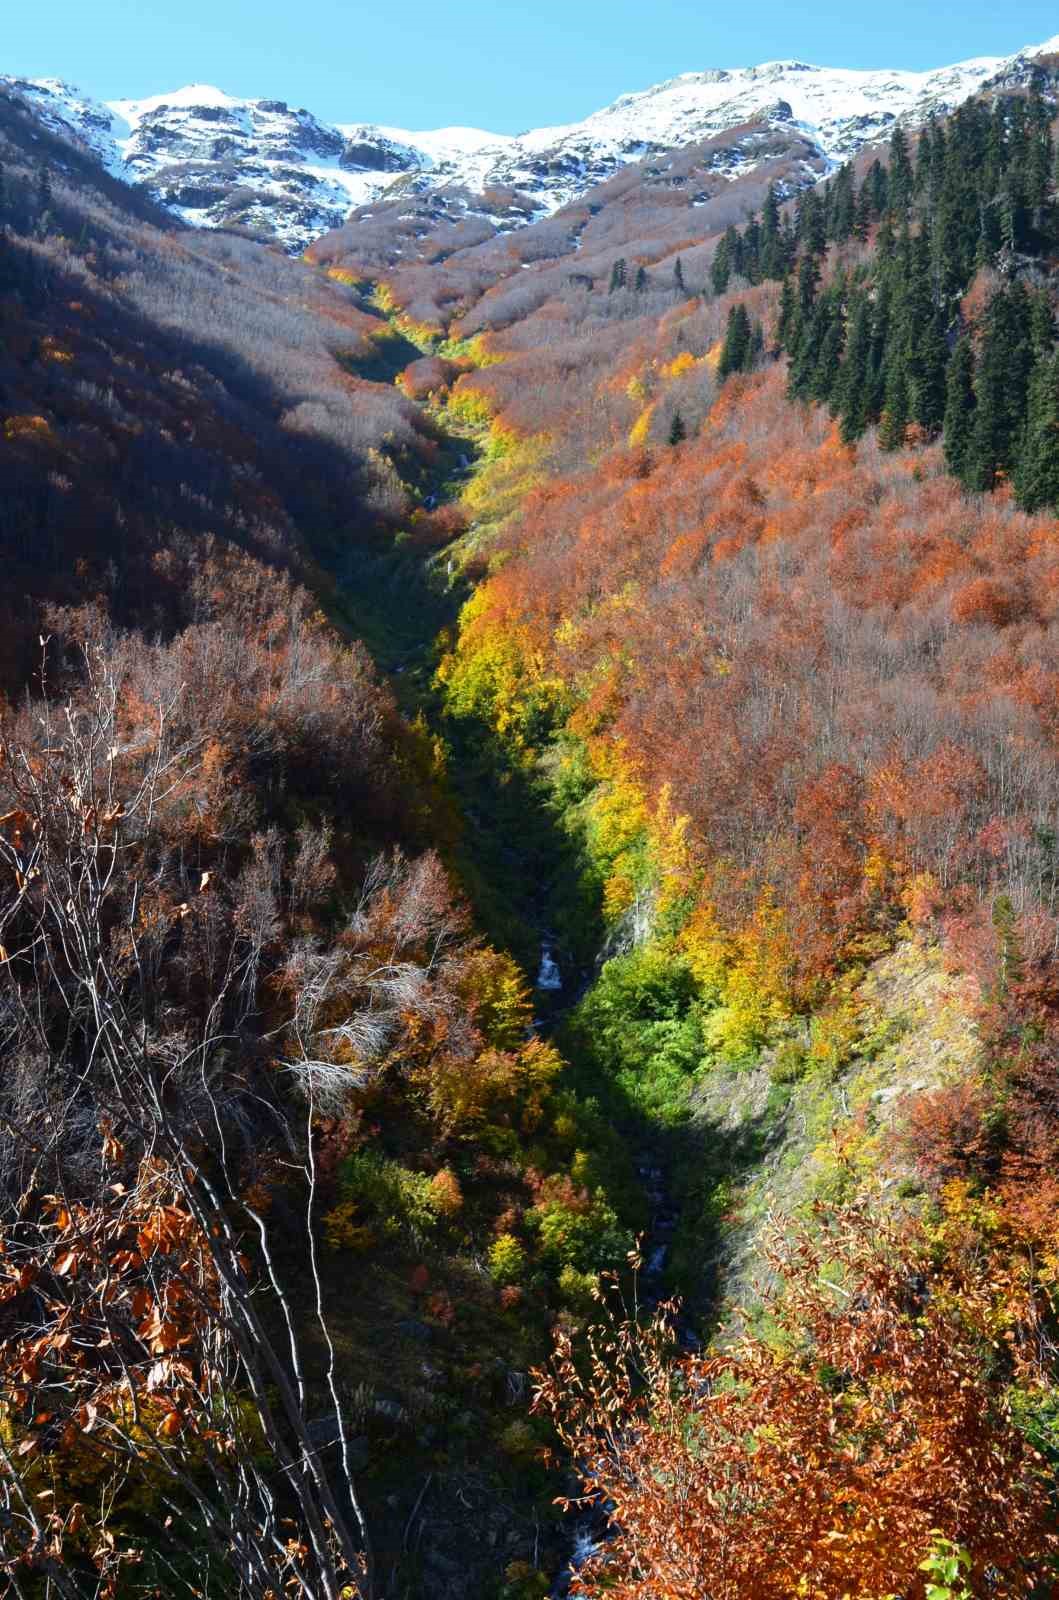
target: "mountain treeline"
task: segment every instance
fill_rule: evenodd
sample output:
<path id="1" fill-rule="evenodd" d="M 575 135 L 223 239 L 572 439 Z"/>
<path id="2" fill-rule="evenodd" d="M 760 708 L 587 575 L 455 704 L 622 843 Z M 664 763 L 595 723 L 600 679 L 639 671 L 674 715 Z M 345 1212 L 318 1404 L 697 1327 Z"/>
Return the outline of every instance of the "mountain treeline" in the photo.
<path id="1" fill-rule="evenodd" d="M 1054 304 L 1046 273 L 1059 239 L 1051 110 L 1035 81 L 1028 95 L 999 96 L 990 104 L 973 100 L 943 121 L 932 120 L 912 147 L 904 128 L 894 128 L 885 165 L 876 158 L 859 179 L 848 165 L 820 191 L 808 190 L 784 216 L 773 189 L 759 218 L 723 237 L 711 267 L 713 288 L 721 293 L 734 273 L 751 283 L 777 278 L 782 286 L 775 336 L 789 358 L 791 398 L 825 403 L 839 422 L 843 440 L 850 443 L 876 424 L 883 448 L 899 448 L 914 428 L 923 439 L 943 435 L 947 465 L 968 489 L 984 491 L 1011 480 L 1018 502 L 1030 511 L 1059 502 L 1059 470 L 1054 443 L 1059 404 Z M 736 310 L 725 366 L 737 370 L 751 361 Z M 834 271 L 824 271 L 829 246 L 838 247 Z"/>

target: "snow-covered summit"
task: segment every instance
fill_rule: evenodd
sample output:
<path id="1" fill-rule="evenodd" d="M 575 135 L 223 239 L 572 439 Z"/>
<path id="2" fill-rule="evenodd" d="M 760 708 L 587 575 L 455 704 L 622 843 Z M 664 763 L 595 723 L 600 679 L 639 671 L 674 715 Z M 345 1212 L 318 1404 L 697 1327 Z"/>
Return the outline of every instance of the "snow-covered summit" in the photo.
<path id="1" fill-rule="evenodd" d="M 420 132 L 356 121 L 331 125 L 281 100 L 237 98 L 210 84 L 194 84 L 146 97 L 95 103 L 61 80 L 0 78 L 0 83 L 21 93 L 50 127 L 89 146 L 113 175 L 144 186 L 187 221 L 203 226 L 249 225 L 296 249 L 390 189 L 516 190 L 529 198 L 525 217 L 553 212 L 627 164 L 664 149 L 693 144 L 747 123 L 763 121 L 807 137 L 829 166 L 886 136 L 896 120 L 914 124 L 950 109 L 980 90 L 1026 81 L 1040 58 L 1059 54 L 1059 36 L 1006 57 L 983 57 L 924 72 L 819 67 L 799 60 L 766 61 L 754 66 L 693 71 L 621 98 L 577 123 L 539 128 L 514 137 L 462 126 Z"/>
<path id="2" fill-rule="evenodd" d="M 779 103 L 789 108 L 789 119 L 810 134 L 828 159 L 841 160 L 877 136 L 896 120 L 921 121 L 933 110 L 950 109 L 980 88 L 1006 64 L 1008 58 L 987 57 L 928 72 L 874 71 L 817 67 L 798 61 L 773 61 L 746 68 L 688 73 L 638 93 L 628 94 L 577 124 L 537 130 L 518 141 L 526 149 L 539 150 L 572 145 L 620 151 L 632 141 L 669 147 L 710 136 L 773 111 Z"/>

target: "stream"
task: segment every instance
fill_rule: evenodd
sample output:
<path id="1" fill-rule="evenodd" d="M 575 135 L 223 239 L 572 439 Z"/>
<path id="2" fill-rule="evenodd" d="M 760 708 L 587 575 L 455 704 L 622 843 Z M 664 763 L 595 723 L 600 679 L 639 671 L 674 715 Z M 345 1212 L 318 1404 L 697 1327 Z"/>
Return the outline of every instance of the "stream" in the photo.
<path id="1" fill-rule="evenodd" d="M 673 1236 L 679 1223 L 679 1210 L 668 1184 L 664 1156 L 650 1146 L 641 1148 L 636 1155 L 636 1170 L 649 1210 L 649 1220 L 641 1239 L 642 1270 L 637 1288 L 638 1311 L 651 1316 L 668 1297 L 665 1287 L 665 1276 Z M 607 1536 L 607 1517 L 604 1508 L 597 1506 L 569 1514 L 569 1553 L 549 1592 L 549 1600 L 566 1600 L 577 1572 L 600 1548 Z M 535 987 L 538 993 L 550 999 L 547 1020 L 534 1024 L 546 1031 L 554 1030 L 564 1013 L 578 1002 L 592 982 L 594 972 L 581 977 L 568 999 L 558 1000 L 565 987 L 552 935 L 541 936 L 540 963 Z M 703 1346 L 688 1318 L 679 1311 L 673 1322 L 673 1332 L 682 1351 L 693 1355 Z"/>
<path id="2" fill-rule="evenodd" d="M 439 708 L 431 692 L 434 641 L 442 624 L 453 619 L 461 589 L 454 581 L 451 556 L 443 568 L 438 557 L 434 574 L 425 563 L 418 573 L 418 594 L 404 593 L 402 605 L 395 590 L 416 579 L 407 566 L 368 602 L 378 610 L 366 642 L 406 713 L 424 712 L 429 722 L 437 719 Z M 537 1003 L 534 1030 L 549 1036 L 593 984 L 603 958 L 569 969 L 570 955 L 549 925 L 553 919 L 561 923 L 562 895 L 570 886 L 561 861 L 525 859 L 525 848 L 518 851 L 519 872 L 537 881 L 513 886 L 500 881 L 501 892 L 515 887 L 510 913 L 537 942 L 538 954 L 534 986 Z M 679 1213 L 667 1180 L 665 1150 L 646 1144 L 633 1156 L 650 1218 L 642 1236 L 642 1266 L 638 1287 L 640 1313 L 652 1314 L 666 1298 L 665 1275 Z M 423 505 L 432 509 L 457 499 L 477 469 L 477 441 L 458 431 L 445 438 L 446 465 L 419 491 Z M 568 1517 L 568 1555 L 549 1592 L 557 1600 L 565 1600 L 577 1571 L 606 1538 L 607 1521 L 604 1509 L 597 1507 Z M 517 851 L 510 837 L 513 818 L 502 809 L 483 816 L 464 794 L 459 806 L 475 842 L 471 857 L 479 865 L 491 855 L 513 861 Z M 673 1329 L 680 1347 L 689 1353 L 702 1347 L 688 1319 L 679 1314 Z"/>

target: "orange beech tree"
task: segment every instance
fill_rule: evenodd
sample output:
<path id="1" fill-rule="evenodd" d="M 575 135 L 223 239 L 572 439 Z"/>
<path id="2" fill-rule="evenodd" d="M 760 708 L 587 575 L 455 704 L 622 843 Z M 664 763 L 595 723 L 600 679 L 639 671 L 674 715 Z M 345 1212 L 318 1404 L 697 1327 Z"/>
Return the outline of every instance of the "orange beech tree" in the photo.
<path id="1" fill-rule="evenodd" d="M 953 1544 L 966 1552 L 971 1592 L 1008 1597 L 1054 1593 L 1059 1546 L 1045 1463 L 1012 1421 L 1012 1384 L 1032 1386 L 1043 1380 L 1041 1327 L 1054 1320 L 1054 1306 L 1034 1275 L 1017 1271 L 1009 1258 L 983 1258 L 969 1233 L 966 1249 L 947 1249 L 942 1266 L 926 1232 L 908 1221 L 875 1216 L 864 1205 L 822 1219 L 815 1239 L 804 1232 L 768 1251 L 779 1285 L 767 1299 L 766 1333 L 746 1331 L 728 1347 L 702 1357 L 675 1357 L 665 1310 L 648 1327 L 614 1317 L 591 1330 L 583 1351 L 561 1335 L 549 1370 L 537 1374 L 536 1406 L 550 1416 L 582 1479 L 584 1500 L 605 1510 L 609 1533 L 577 1575 L 575 1593 L 644 1600 L 785 1600 L 793 1596 L 921 1599 L 930 1592 L 923 1562 Z"/>

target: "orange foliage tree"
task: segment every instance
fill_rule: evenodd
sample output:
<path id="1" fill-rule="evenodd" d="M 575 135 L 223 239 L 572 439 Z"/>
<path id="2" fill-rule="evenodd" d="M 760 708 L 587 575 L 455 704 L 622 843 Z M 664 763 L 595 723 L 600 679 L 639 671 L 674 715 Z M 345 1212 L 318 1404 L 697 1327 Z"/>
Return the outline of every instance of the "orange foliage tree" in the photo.
<path id="1" fill-rule="evenodd" d="M 1055 1571 L 1056 1531 L 1043 1462 L 1012 1422 L 1008 1389 L 1014 1376 L 1032 1384 L 1039 1379 L 1043 1305 L 1038 1294 L 1009 1272 L 1004 1279 L 1006 1338 L 998 1340 L 997 1284 L 974 1251 L 949 1251 L 938 1267 L 927 1236 L 906 1223 L 873 1216 L 866 1206 L 831 1216 L 815 1240 L 804 1233 L 769 1250 L 781 1287 L 769 1297 L 769 1335 L 747 1332 L 717 1354 L 676 1359 L 664 1314 L 647 1328 L 612 1319 L 591 1331 L 584 1353 L 560 1336 L 550 1369 L 537 1375 L 537 1406 L 550 1416 L 579 1470 L 586 1500 L 606 1510 L 610 1534 L 576 1576 L 576 1593 L 636 1600 L 787 1600 L 793 1596 L 924 1597 L 928 1585 L 921 1564 L 942 1538 L 967 1551 L 972 1592 L 1023 1597 Z"/>
<path id="2" fill-rule="evenodd" d="M 25 744 L 0 730 L 0 1002 L 7 1059 L 0 1108 L 0 1567 L 14 1595 L 59 1594 L 70 1600 L 127 1592 L 200 1594 L 222 1571 L 231 1592 L 260 1600 L 284 1590 L 329 1600 L 371 1590 L 367 1538 L 351 1474 L 332 1366 L 325 1386 L 335 1409 L 341 1468 L 326 1468 L 310 1427 L 304 1361 L 285 1285 L 275 1270 L 268 1224 L 269 1167 L 282 1155 L 293 1197 L 300 1196 L 318 1333 L 330 1350 L 313 1253 L 312 1210 L 316 1179 L 311 1146 L 255 1061 L 246 1016 L 266 937 L 242 926 L 241 912 L 262 896 L 248 883 L 232 916 L 209 911 L 218 888 L 211 872 L 174 866 L 165 835 L 186 799 L 196 749 L 173 734 L 166 702 L 131 747 L 123 735 L 112 659 L 90 649 L 82 692 L 63 708 L 40 706 L 38 740 Z M 189 996 L 171 971 L 190 952 L 197 980 Z M 252 1173 L 244 1133 L 256 1116 Z"/>

